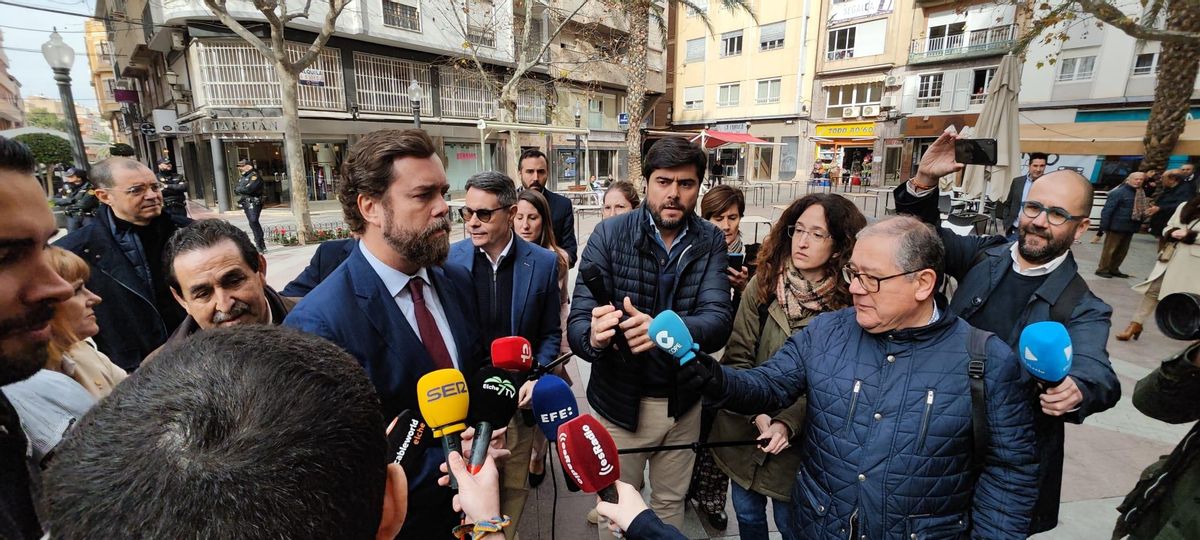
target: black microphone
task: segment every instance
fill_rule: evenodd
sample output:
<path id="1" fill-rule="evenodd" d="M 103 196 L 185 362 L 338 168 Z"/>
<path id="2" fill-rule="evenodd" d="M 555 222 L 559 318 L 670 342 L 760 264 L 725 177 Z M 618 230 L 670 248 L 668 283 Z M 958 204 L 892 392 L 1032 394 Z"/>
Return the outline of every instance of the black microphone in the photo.
<path id="1" fill-rule="evenodd" d="M 472 446 L 472 453 L 468 469 L 473 474 L 478 472 L 486 459 L 489 444 L 494 429 L 506 426 L 512 418 L 517 408 L 517 386 L 509 372 L 492 366 L 485 366 L 479 370 L 472 379 L 468 392 L 471 396 L 468 415 L 469 421 L 476 426 L 475 436 Z"/>
<path id="2" fill-rule="evenodd" d="M 387 437 L 389 449 L 388 458 L 389 463 L 396 463 L 402 467 L 407 477 L 412 478 L 420 471 L 423 463 L 423 457 L 427 449 L 433 446 L 433 437 L 420 415 L 410 410 L 405 410 L 392 420 L 387 429 Z"/>
<path id="3" fill-rule="evenodd" d="M 619 310 L 623 307 L 615 303 L 611 297 L 605 284 L 601 270 L 595 265 L 581 266 L 579 274 L 598 305 L 611 305 Z M 618 326 L 613 337 L 613 343 L 623 360 L 628 360 L 632 355 L 624 335 Z M 626 317 L 622 316 L 622 321 Z"/>

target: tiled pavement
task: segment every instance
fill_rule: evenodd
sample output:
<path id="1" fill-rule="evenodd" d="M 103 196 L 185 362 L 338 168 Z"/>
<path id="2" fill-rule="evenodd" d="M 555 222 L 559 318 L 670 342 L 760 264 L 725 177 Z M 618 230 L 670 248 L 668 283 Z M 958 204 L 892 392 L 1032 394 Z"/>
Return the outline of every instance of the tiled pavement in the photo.
<path id="1" fill-rule="evenodd" d="M 1133 484 L 1141 469 L 1172 449 L 1190 426 L 1172 426 L 1144 417 L 1132 407 L 1129 399 L 1136 381 L 1155 368 L 1158 363 L 1182 345 L 1167 339 L 1150 323 L 1139 341 L 1122 343 L 1110 337 L 1108 349 L 1122 384 L 1123 397 L 1118 407 L 1092 417 L 1082 426 L 1068 425 L 1064 487 L 1059 528 L 1036 538 L 1050 540 L 1108 538 L 1116 517 L 1115 506 Z M 549 480 L 531 495 L 519 530 L 523 540 L 580 539 L 596 537 L 595 526 L 588 524 L 583 517 L 594 500 L 590 495 L 567 492 L 558 474 L 557 514 L 554 508 L 555 493 Z M 1090 244 L 1091 232 L 1073 248 L 1083 275 L 1094 292 L 1114 307 L 1113 335 L 1125 327 L 1141 296 L 1128 288 L 1138 279 L 1103 279 L 1094 275 L 1101 244 Z M 315 247 L 272 247 L 268 255 L 268 281 L 280 288 L 305 266 Z M 1146 235 L 1136 236 L 1122 271 L 1135 276 L 1147 276 L 1155 257 L 1155 241 Z M 737 527 L 731 504 L 726 505 L 731 521 L 726 531 L 713 531 L 689 508 L 684 532 L 691 538 L 737 538 Z M 586 363 L 573 362 L 576 397 L 585 409 L 584 389 L 591 371 Z M 790 193 L 781 193 L 776 201 L 747 208 L 747 214 L 773 219 L 781 213 L 770 204 L 787 204 Z M 337 221 L 341 216 L 336 204 L 326 202 L 314 204 L 314 222 Z M 292 224 L 291 214 L 278 208 L 263 211 L 263 226 Z M 598 218 L 589 215 L 581 220 L 579 243 L 583 246 Z M 221 215 L 244 228 L 246 220 L 237 212 Z M 456 227 L 451 241 L 462 238 L 462 227 Z M 864 210 L 872 216 L 872 204 L 866 204 Z M 204 209 L 194 208 L 196 215 Z"/>

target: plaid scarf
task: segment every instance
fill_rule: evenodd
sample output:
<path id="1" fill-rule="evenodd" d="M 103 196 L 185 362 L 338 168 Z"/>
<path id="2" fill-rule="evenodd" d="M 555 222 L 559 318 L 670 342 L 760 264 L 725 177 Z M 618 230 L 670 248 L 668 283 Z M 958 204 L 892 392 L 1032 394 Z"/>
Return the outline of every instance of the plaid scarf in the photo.
<path id="1" fill-rule="evenodd" d="M 833 294 L 835 290 L 836 280 L 835 276 L 828 276 L 819 282 L 812 283 L 805 279 L 798 269 L 788 263 L 786 272 L 781 273 L 777 284 L 776 295 L 786 315 L 790 325 L 794 329 L 800 323 L 813 314 L 832 311 L 836 309 L 833 303 Z"/>
<path id="2" fill-rule="evenodd" d="M 1135 198 L 1132 214 L 1132 219 L 1135 221 L 1142 221 L 1148 217 L 1146 213 L 1150 205 L 1150 201 L 1143 190 L 1139 188 L 1134 188 Z"/>

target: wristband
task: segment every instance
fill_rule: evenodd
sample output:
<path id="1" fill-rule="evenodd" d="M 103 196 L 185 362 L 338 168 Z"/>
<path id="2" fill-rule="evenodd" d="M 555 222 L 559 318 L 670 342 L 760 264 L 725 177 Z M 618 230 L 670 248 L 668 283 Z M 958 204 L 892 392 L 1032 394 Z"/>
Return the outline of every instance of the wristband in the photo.
<path id="1" fill-rule="evenodd" d="M 473 524 L 467 523 L 457 526 L 452 531 L 453 535 L 461 540 L 465 539 L 469 536 L 472 540 L 476 540 L 488 534 L 499 532 L 511 524 L 511 518 L 508 516 L 498 516 L 487 520 L 482 520 Z"/>

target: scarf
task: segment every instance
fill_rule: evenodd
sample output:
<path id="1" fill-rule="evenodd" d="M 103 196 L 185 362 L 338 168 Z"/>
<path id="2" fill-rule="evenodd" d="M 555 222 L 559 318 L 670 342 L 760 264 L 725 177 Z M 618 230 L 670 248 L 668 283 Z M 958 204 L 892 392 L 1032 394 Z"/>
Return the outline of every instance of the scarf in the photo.
<path id="1" fill-rule="evenodd" d="M 1135 221 L 1142 221 L 1147 218 L 1146 212 L 1150 205 L 1150 201 L 1143 190 L 1139 188 L 1134 188 L 1135 198 L 1132 214 L 1132 219 Z"/>
<path id="2" fill-rule="evenodd" d="M 829 276 L 816 283 L 812 283 L 805 279 L 798 269 L 788 263 L 786 271 L 780 275 L 776 289 L 776 295 L 792 329 L 797 328 L 801 322 L 814 314 L 836 310 L 833 304 L 833 294 L 835 290 L 836 280 L 833 276 Z"/>
<path id="3" fill-rule="evenodd" d="M 739 228 L 736 240 L 731 244 L 727 245 L 727 252 L 731 254 L 741 253 L 745 254 L 745 248 L 744 244 L 742 240 L 742 234 Z"/>

